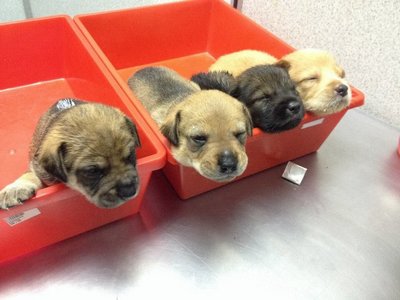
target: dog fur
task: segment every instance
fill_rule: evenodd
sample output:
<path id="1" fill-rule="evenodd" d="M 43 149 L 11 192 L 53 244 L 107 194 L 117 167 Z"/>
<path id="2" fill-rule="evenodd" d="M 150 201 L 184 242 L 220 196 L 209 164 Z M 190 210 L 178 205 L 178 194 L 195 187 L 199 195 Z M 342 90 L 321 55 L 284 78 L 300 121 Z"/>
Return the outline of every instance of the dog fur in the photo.
<path id="1" fill-rule="evenodd" d="M 139 179 L 136 168 L 136 147 L 140 146 L 140 142 L 135 125 L 120 111 L 112 107 L 96 103 L 89 103 L 74 99 L 62 99 L 53 105 L 40 119 L 33 136 L 29 157 L 30 157 L 30 170 L 0 191 L 0 206 L 4 209 L 16 205 L 32 197 L 41 187 L 53 184 L 61 181 L 71 188 L 80 192 L 92 203 L 101 208 L 112 208 L 120 205 L 136 196 L 139 190 Z"/>
<path id="2" fill-rule="evenodd" d="M 141 101 L 160 128 L 162 133 L 170 143 L 173 156 L 182 165 L 192 167 L 203 176 L 216 182 L 229 181 L 242 174 L 246 168 L 248 160 L 245 150 L 246 138 L 252 134 L 252 127 L 251 118 L 247 109 L 244 105 L 232 97 L 220 91 L 214 90 L 202 90 L 194 83 L 185 79 L 173 70 L 163 67 L 148 67 L 138 71 L 128 80 L 128 84 L 137 98 Z"/>
<path id="3" fill-rule="evenodd" d="M 235 77 L 239 76 L 241 73 L 250 68 L 259 65 L 268 65 L 276 63 L 278 59 L 264 52 L 256 50 L 243 50 L 231 53 L 221 56 L 210 66 L 209 71 L 227 71 Z"/>
<path id="4" fill-rule="evenodd" d="M 296 83 L 296 87 L 303 101 L 306 110 L 318 115 L 325 115 L 335 113 L 344 109 L 350 104 L 351 96 L 351 89 L 348 83 L 345 79 L 345 73 L 342 67 L 339 66 L 332 55 L 326 51 L 315 49 L 301 49 L 282 57 L 278 63 L 287 68 L 292 79 Z"/>
<path id="5" fill-rule="evenodd" d="M 200 73 L 192 76 L 191 80 L 198 84 L 203 89 L 217 89 L 229 94 L 236 98 L 245 104 L 250 112 L 254 126 L 260 128 L 263 132 L 276 133 L 291 129 L 297 126 L 301 121 L 304 116 L 304 110 L 302 102 L 296 90 L 294 82 L 290 78 L 286 69 L 273 65 L 258 65 L 250 68 L 241 73 L 235 78 L 229 72 L 221 71 L 213 71 L 206 73 Z"/>
<path id="6" fill-rule="evenodd" d="M 209 69 L 211 71 L 217 70 L 230 72 L 235 78 L 251 67 L 263 64 L 275 64 L 287 68 L 291 79 L 295 82 L 297 91 L 298 91 L 306 110 L 317 115 L 325 115 L 335 113 L 341 111 L 349 105 L 351 98 L 351 90 L 349 85 L 345 78 L 344 70 L 339 66 L 332 55 L 324 50 L 314 49 L 300 49 L 288 54 L 277 60 L 270 55 L 264 52 L 253 50 L 244 50 L 228 54 L 220 57 Z"/>

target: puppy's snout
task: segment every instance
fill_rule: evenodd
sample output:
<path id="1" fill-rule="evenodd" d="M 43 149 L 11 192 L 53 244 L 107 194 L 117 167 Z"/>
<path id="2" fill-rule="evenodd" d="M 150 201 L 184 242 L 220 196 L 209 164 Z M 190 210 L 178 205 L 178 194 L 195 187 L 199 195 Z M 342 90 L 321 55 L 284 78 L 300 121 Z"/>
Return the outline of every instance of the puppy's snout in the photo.
<path id="1" fill-rule="evenodd" d="M 134 196 L 136 192 L 136 186 L 134 182 L 133 181 L 127 184 L 121 184 L 117 186 L 117 193 L 120 198 L 128 198 Z"/>
<path id="2" fill-rule="evenodd" d="M 299 113 L 301 109 L 301 103 L 299 101 L 295 100 L 291 100 L 287 105 L 287 106 L 286 110 L 289 114 L 294 115 Z"/>
<path id="3" fill-rule="evenodd" d="M 229 174 L 235 172 L 237 169 L 238 160 L 236 156 L 231 151 L 227 150 L 225 150 L 220 154 L 218 158 L 218 162 L 219 168 L 221 173 L 225 174 Z"/>
<path id="4" fill-rule="evenodd" d="M 336 93 L 343 97 L 347 95 L 348 93 L 348 88 L 345 84 L 341 84 L 335 88 Z"/>

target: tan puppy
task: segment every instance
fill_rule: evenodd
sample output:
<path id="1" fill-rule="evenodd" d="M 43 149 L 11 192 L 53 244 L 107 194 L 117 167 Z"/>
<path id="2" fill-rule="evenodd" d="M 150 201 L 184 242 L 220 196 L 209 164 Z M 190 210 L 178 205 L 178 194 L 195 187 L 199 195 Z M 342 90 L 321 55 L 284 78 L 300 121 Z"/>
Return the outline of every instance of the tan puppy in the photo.
<path id="1" fill-rule="evenodd" d="M 278 59 L 264 52 L 256 50 L 243 50 L 231 53 L 224 55 L 220 57 L 210 66 L 209 71 L 226 71 L 230 73 L 235 77 L 239 76 L 243 72 L 248 69 L 257 65 L 272 64 L 277 63 Z"/>
<path id="2" fill-rule="evenodd" d="M 344 78 L 345 76 L 344 70 L 337 64 L 333 56 L 326 51 L 315 49 L 301 49 L 293 52 L 283 57 L 277 62 L 275 58 L 264 52 L 253 50 L 244 50 L 222 56 L 210 67 L 209 71 L 227 71 L 236 77 L 243 73 L 246 69 L 263 64 L 275 64 L 286 68 L 295 84 L 306 110 L 318 115 L 324 115 L 338 112 L 345 108 L 349 105 L 351 98 L 351 93 L 350 86 Z"/>
<path id="3" fill-rule="evenodd" d="M 116 207 L 137 195 L 139 188 L 139 180 L 136 168 L 136 157 L 135 150 L 140 144 L 136 129 L 133 123 L 117 109 L 97 103 L 89 103 L 73 99 L 62 99 L 53 105 L 41 118 L 36 128 L 31 145 L 29 171 L 0 191 L 0 208 L 5 209 L 12 206 L 17 205 L 33 196 L 41 187 L 57 182 L 61 182 L 85 195 L 90 202 L 101 208 L 109 208 Z"/>
<path id="4" fill-rule="evenodd" d="M 252 134 L 252 124 L 248 110 L 244 105 L 232 97 L 222 92 L 214 90 L 203 91 L 195 84 L 181 77 L 178 73 L 164 67 L 149 67 L 138 71 L 128 80 L 128 84 L 139 100 L 143 103 L 159 126 L 161 131 L 171 144 L 173 157 L 183 165 L 192 167 L 203 176 L 215 181 L 229 181 L 242 174 L 246 168 L 248 160 L 245 150 L 246 137 Z"/>
<path id="5" fill-rule="evenodd" d="M 288 70 L 291 78 L 296 84 L 296 88 L 302 99 L 306 110 L 318 115 L 324 115 L 338 112 L 345 108 L 349 105 L 351 98 L 351 92 L 350 87 L 345 79 L 345 72 L 337 63 L 332 55 L 325 51 L 314 49 L 302 49 L 289 54 L 281 58 L 278 64 L 285 66 Z"/>

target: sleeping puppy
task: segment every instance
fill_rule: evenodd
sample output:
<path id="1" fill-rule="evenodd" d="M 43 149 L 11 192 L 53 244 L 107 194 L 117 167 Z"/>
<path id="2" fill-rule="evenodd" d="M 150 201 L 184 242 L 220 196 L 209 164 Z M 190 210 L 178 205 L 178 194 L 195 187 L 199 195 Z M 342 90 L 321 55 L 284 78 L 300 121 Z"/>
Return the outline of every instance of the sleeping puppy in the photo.
<path id="1" fill-rule="evenodd" d="M 4 209 L 16 205 L 32 197 L 41 187 L 60 182 L 81 193 L 92 203 L 101 208 L 112 208 L 120 205 L 137 195 L 139 188 L 139 180 L 136 168 L 136 159 L 135 148 L 140 146 L 139 138 L 134 124 L 117 109 L 101 104 L 84 102 L 76 99 L 62 99 L 53 105 L 40 119 L 33 136 L 30 151 L 30 163 L 29 170 L 15 181 L 0 191 L 0 207 Z"/>
<path id="2" fill-rule="evenodd" d="M 324 115 L 339 112 L 349 105 L 351 98 L 351 92 L 349 84 L 345 79 L 345 72 L 337 63 L 332 55 L 325 51 L 314 49 L 303 49 L 294 52 L 282 57 L 278 63 L 288 69 L 291 78 L 296 83 L 296 87 L 303 101 L 306 110 L 312 112 L 317 115 Z"/>
<path id="3" fill-rule="evenodd" d="M 192 76 L 191 80 L 196 83 L 203 89 L 217 89 L 229 94 L 236 98 L 245 104 L 250 112 L 254 126 L 260 128 L 263 132 L 275 133 L 291 129 L 297 126 L 301 121 L 304 116 L 304 110 L 302 102 L 296 90 L 294 82 L 290 78 L 286 69 L 272 65 L 258 65 L 248 69 L 241 73 L 235 78 L 229 73 L 224 71 L 214 71 L 206 73 L 200 73 Z"/>
<path id="4" fill-rule="evenodd" d="M 287 68 L 290 76 L 295 83 L 300 96 L 306 110 L 317 115 L 324 115 L 338 112 L 345 108 L 349 105 L 351 98 L 351 93 L 350 86 L 344 78 L 345 74 L 343 70 L 336 62 L 332 55 L 325 51 L 314 49 L 301 49 L 288 54 L 277 61 L 274 57 L 264 52 L 253 50 L 244 50 L 228 54 L 220 57 L 209 69 L 210 71 L 219 70 L 227 71 L 237 77 L 247 69 L 262 64 L 274 64 Z"/>
<path id="5" fill-rule="evenodd" d="M 252 125 L 249 113 L 244 105 L 225 93 L 215 90 L 203 91 L 195 84 L 183 78 L 176 72 L 164 67 L 148 67 L 138 71 L 128 80 L 128 84 L 136 96 L 144 105 L 158 125 L 162 133 L 170 142 L 174 158 L 182 165 L 192 167 L 204 177 L 218 182 L 229 181 L 242 174 L 246 168 L 248 160 L 245 150 L 246 138 L 252 134 Z"/>
<path id="6" fill-rule="evenodd" d="M 276 63 L 278 59 L 264 52 L 256 50 L 243 50 L 231 53 L 221 56 L 210 66 L 209 71 L 227 71 L 235 77 L 239 76 L 241 73 L 250 68 L 257 65 L 268 65 Z"/>

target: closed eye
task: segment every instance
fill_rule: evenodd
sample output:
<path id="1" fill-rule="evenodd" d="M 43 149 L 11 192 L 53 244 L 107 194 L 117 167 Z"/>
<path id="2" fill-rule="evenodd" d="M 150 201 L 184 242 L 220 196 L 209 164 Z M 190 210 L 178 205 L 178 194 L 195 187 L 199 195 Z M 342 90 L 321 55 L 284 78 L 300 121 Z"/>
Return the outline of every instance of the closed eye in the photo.
<path id="1" fill-rule="evenodd" d="M 193 135 L 195 136 L 191 136 L 190 139 L 198 146 L 202 146 L 207 143 L 208 137 L 205 135 Z"/>
<path id="2" fill-rule="evenodd" d="M 234 133 L 234 135 L 240 142 L 244 144 L 247 137 L 247 135 L 246 131 L 241 131 Z"/>
<path id="3" fill-rule="evenodd" d="M 105 169 L 95 165 L 92 165 L 82 168 L 78 171 L 80 174 L 81 175 L 88 179 L 90 179 L 101 178 L 105 173 Z"/>
<path id="4" fill-rule="evenodd" d="M 313 76 L 309 76 L 299 81 L 298 84 L 301 83 L 311 83 L 316 81 L 319 80 L 319 76 L 315 75 L 311 75 Z"/>

